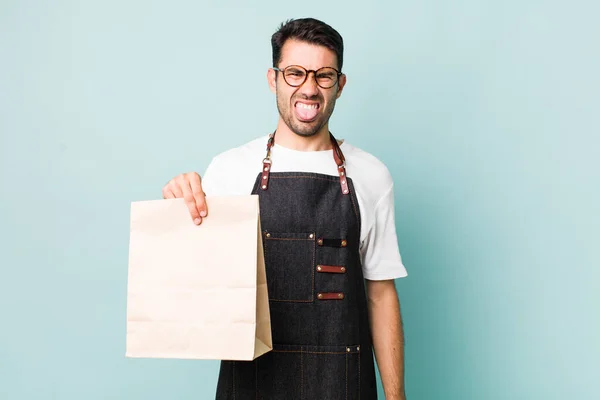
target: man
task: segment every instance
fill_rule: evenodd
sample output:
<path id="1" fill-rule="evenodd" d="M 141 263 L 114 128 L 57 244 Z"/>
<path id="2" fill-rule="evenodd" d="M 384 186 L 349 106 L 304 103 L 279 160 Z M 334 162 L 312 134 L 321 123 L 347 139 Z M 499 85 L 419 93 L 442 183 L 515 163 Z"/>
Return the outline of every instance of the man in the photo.
<path id="1" fill-rule="evenodd" d="M 394 219 L 393 182 L 387 168 L 373 156 L 343 141 L 337 141 L 329 131 L 328 121 L 348 79 L 342 72 L 343 38 L 329 25 L 314 19 L 289 20 L 272 36 L 273 66 L 267 73 L 268 84 L 276 97 L 280 117 L 275 132 L 223 153 L 213 159 L 202 179 L 194 172 L 177 176 L 162 189 L 164 198 L 184 198 L 195 223 L 200 225 L 203 218 L 210 218 L 204 196 L 254 194 L 259 196 L 274 349 L 252 362 L 222 361 L 216 399 L 377 399 L 373 354 L 374 350 L 387 400 L 404 399 L 403 336 L 398 298 L 393 279 L 407 275 L 398 250 Z"/>

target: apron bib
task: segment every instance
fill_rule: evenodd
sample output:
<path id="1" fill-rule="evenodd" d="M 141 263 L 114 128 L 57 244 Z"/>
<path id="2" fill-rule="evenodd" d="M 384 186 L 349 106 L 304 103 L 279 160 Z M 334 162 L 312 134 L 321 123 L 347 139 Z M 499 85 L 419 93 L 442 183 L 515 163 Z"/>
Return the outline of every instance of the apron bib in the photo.
<path id="1" fill-rule="evenodd" d="M 377 398 L 376 383 L 366 296 L 359 251 L 360 239 L 360 215 L 352 181 L 346 177 L 344 158 L 335 138 L 331 135 L 334 160 L 338 166 L 338 176 L 299 172 L 271 173 L 270 150 L 274 142 L 274 133 L 269 139 L 262 172 L 258 174 L 252 193 L 259 195 L 260 211 L 272 329 L 273 350 L 251 362 L 222 360 L 215 399 L 240 400 L 255 399 L 280 400 L 373 400 Z"/>

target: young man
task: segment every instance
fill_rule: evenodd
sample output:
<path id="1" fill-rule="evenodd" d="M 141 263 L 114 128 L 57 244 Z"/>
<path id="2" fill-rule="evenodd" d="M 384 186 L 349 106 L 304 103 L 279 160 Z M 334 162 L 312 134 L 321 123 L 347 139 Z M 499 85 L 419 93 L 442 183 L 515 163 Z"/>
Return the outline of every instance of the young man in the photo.
<path id="1" fill-rule="evenodd" d="M 196 172 L 179 175 L 162 188 L 164 198 L 184 198 L 195 223 L 200 225 L 203 218 L 209 218 L 204 196 L 251 194 L 259 194 L 274 349 L 252 362 L 222 361 L 216 399 L 377 399 L 373 354 L 374 350 L 387 400 L 404 399 L 403 336 L 398 298 L 393 280 L 407 275 L 398 250 L 394 218 L 393 183 L 387 168 L 373 156 L 343 141 L 336 141 L 328 128 L 328 121 L 346 83 L 346 75 L 342 74 L 343 38 L 329 25 L 314 19 L 289 20 L 272 36 L 273 66 L 267 73 L 268 84 L 276 97 L 280 117 L 275 132 L 223 153 L 213 159 L 202 180 Z"/>

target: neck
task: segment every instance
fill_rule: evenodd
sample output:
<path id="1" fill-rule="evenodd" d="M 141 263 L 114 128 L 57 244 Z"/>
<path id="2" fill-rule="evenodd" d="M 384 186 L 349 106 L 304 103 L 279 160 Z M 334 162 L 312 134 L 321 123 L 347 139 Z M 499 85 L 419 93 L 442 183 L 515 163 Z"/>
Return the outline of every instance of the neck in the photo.
<path id="1" fill-rule="evenodd" d="M 290 130 L 283 120 L 279 119 L 275 137 L 275 143 L 287 148 L 300 151 L 313 151 L 330 150 L 332 147 L 330 140 L 328 125 L 328 123 L 314 135 L 309 137 L 299 135 Z"/>

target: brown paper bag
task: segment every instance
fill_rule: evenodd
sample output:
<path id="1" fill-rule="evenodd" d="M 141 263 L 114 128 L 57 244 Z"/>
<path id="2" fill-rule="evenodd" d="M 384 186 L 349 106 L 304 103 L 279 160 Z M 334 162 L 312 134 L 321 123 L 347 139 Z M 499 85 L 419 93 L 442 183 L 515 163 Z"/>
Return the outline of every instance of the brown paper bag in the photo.
<path id="1" fill-rule="evenodd" d="M 259 213 L 258 195 L 239 196 L 207 198 L 209 214 L 198 227 L 193 223 L 183 199 L 159 200 L 132 202 L 131 209 L 127 310 L 126 357 L 239 360 L 252 360 L 272 349 L 271 328 Z"/>

